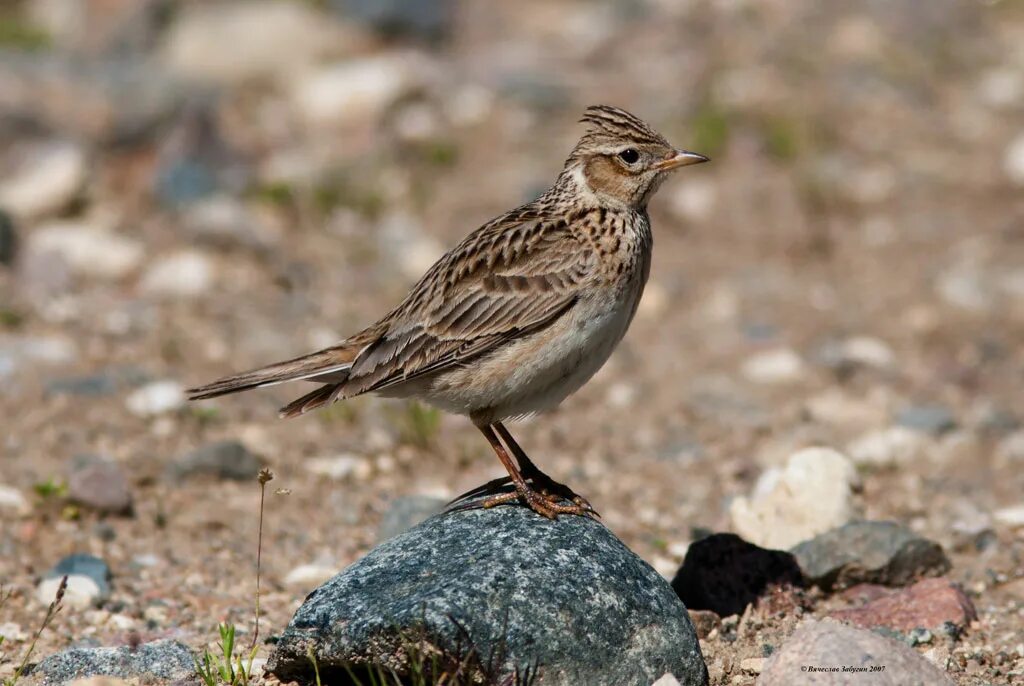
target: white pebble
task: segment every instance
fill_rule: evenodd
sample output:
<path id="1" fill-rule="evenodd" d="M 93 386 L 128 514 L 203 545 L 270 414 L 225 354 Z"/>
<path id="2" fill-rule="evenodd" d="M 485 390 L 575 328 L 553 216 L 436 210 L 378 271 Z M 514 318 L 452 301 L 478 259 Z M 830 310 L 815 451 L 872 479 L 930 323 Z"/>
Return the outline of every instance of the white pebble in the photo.
<path id="1" fill-rule="evenodd" d="M 302 79 L 298 80 L 292 94 L 294 104 L 302 116 L 315 125 L 345 124 L 369 120 L 381 114 L 385 108 L 421 81 L 415 63 L 422 58 L 409 55 L 388 55 L 349 60 L 323 68 Z"/>
<path id="2" fill-rule="evenodd" d="M 846 448 L 855 465 L 886 468 L 909 463 L 922 455 L 928 442 L 926 437 L 919 432 L 903 426 L 894 426 L 870 432 L 851 442 Z"/>
<path id="3" fill-rule="evenodd" d="M 1020 527 L 1024 526 L 1024 504 L 998 509 L 993 514 L 993 518 L 998 522 L 1013 527 Z"/>
<path id="4" fill-rule="evenodd" d="M 0 637 L 4 637 L 4 642 L 23 641 L 27 640 L 29 637 L 29 633 L 23 630 L 18 624 L 11 622 L 0 624 Z"/>
<path id="5" fill-rule="evenodd" d="M 63 601 L 64 605 L 77 610 L 83 610 L 89 608 L 100 598 L 101 590 L 95 581 L 87 576 L 75 574 L 67 576 L 67 586 Z M 36 599 L 42 605 L 47 606 L 55 599 L 58 588 L 61 582 L 61 577 L 46 578 L 38 584 L 36 591 Z"/>
<path id="6" fill-rule="evenodd" d="M 0 484 L 0 509 L 7 510 L 13 510 L 16 515 L 23 516 L 29 514 L 32 509 L 31 504 L 19 490 L 10 486 Z"/>
<path id="7" fill-rule="evenodd" d="M 788 348 L 781 348 L 758 353 L 750 357 L 743 363 L 742 370 L 744 376 L 755 383 L 770 384 L 777 384 L 788 383 L 798 380 L 804 373 L 804 363 L 796 352 Z"/>
<path id="8" fill-rule="evenodd" d="M 339 570 L 335 567 L 316 564 L 303 564 L 292 569 L 285 577 L 283 581 L 284 586 L 304 588 L 313 588 L 318 586 L 325 582 L 337 574 Z"/>
<path id="9" fill-rule="evenodd" d="M 182 386 L 178 383 L 170 380 L 163 380 L 150 383 L 136 390 L 129 395 L 126 401 L 127 408 L 134 414 L 141 417 L 149 417 L 181 409 L 185 405 L 186 399 Z"/>
<path id="10" fill-rule="evenodd" d="M 856 513 L 853 501 L 853 492 L 860 484 L 853 462 L 833 448 L 816 447 L 801 450 L 793 454 L 782 469 L 772 468 L 763 473 L 750 497 L 738 497 L 731 503 L 730 512 L 733 527 L 740 536 L 758 545 L 769 548 L 788 549 L 800 542 L 850 521 Z"/>
<path id="11" fill-rule="evenodd" d="M 672 673 L 666 673 L 654 682 L 651 686 L 681 686 L 679 682 Z"/>
<path id="12" fill-rule="evenodd" d="M 78 221 L 56 221 L 43 226 L 32 232 L 28 240 L 28 251 L 38 254 L 53 253 L 63 259 L 75 274 L 88 277 L 114 279 L 120 278 L 135 270 L 143 259 L 143 248 L 139 242 L 110 232 L 99 227 Z"/>
<path id="13" fill-rule="evenodd" d="M 59 211 L 69 204 L 84 184 L 86 176 L 86 163 L 84 151 L 71 143 L 47 143 L 30 149 L 16 169 L 0 184 L 0 206 L 18 218 L 32 219 Z"/>
<path id="14" fill-rule="evenodd" d="M 1006 173 L 1012 182 L 1017 185 L 1024 186 L 1024 132 L 1016 136 L 1006 149 L 1003 164 Z"/>
<path id="15" fill-rule="evenodd" d="M 368 478 L 372 472 L 372 466 L 366 458 L 348 454 L 334 456 L 310 458 L 304 461 L 304 467 L 310 472 L 314 474 L 327 477 L 333 480 L 342 480 L 351 476 L 359 481 Z"/>
<path id="16" fill-rule="evenodd" d="M 159 259 L 144 275 L 141 285 L 143 291 L 158 296 L 188 298 L 199 296 L 207 292 L 213 280 L 214 269 L 210 258 L 203 254 L 195 251 L 182 251 Z"/>

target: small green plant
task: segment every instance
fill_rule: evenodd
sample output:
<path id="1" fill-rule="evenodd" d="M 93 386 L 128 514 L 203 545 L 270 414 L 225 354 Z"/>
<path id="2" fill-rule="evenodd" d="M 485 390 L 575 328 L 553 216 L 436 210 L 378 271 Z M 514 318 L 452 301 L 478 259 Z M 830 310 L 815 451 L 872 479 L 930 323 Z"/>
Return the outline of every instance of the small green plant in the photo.
<path id="1" fill-rule="evenodd" d="M 63 482 L 51 476 L 45 481 L 38 482 L 33 485 L 33 489 L 37 495 L 45 500 L 50 499 L 60 498 L 66 495 L 67 491 L 67 485 Z"/>
<path id="2" fill-rule="evenodd" d="M 421 448 L 428 448 L 440 428 L 441 416 L 437 409 L 414 402 L 409 402 L 405 407 L 401 430 L 402 438 L 405 442 Z"/>
<path id="3" fill-rule="evenodd" d="M 15 686 L 27 668 L 32 654 L 41 635 L 53 620 L 62 608 L 62 603 L 67 587 L 68 576 L 63 576 L 58 587 L 54 599 L 49 605 L 45 616 L 38 629 L 34 635 L 18 667 L 12 676 L 3 679 L 0 685 L 5 686 Z M 11 592 L 4 593 L 0 587 L 0 608 L 10 599 Z M 4 637 L 0 637 L 1 644 Z"/>
<path id="4" fill-rule="evenodd" d="M 196 670 L 201 682 L 207 686 L 248 686 L 251 676 L 252 664 L 258 650 L 254 646 L 247 655 L 235 654 L 235 625 L 227 623 L 220 623 L 218 627 L 220 638 L 220 654 L 212 654 L 208 648 L 204 650 L 201 660 L 196 658 Z"/>

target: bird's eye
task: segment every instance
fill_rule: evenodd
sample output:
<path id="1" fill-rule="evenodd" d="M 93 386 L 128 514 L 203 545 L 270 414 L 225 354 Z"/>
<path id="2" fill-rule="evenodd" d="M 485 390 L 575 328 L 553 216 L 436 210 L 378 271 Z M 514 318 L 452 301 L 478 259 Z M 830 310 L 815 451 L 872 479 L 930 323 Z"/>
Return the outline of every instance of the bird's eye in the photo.
<path id="1" fill-rule="evenodd" d="M 637 150 L 630 148 L 624 150 L 619 153 L 619 157 L 628 164 L 633 164 L 637 162 L 640 156 Z"/>

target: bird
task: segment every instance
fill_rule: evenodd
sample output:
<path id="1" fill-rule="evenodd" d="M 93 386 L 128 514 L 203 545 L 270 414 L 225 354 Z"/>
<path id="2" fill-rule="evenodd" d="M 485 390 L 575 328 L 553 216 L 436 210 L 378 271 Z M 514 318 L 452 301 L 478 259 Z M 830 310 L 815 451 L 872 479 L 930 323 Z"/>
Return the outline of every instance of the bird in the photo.
<path id="1" fill-rule="evenodd" d="M 636 312 L 650 272 L 653 238 L 647 203 L 673 170 L 708 161 L 709 157 L 675 147 L 637 116 L 615 106 L 588 106 L 580 120 L 586 127 L 551 187 L 537 198 L 484 223 L 439 259 L 393 309 L 372 325 L 326 349 L 224 378 L 187 390 L 192 401 L 289 382 L 312 382 L 318 387 L 280 409 L 280 417 L 291 418 L 363 393 L 418 400 L 450 413 L 467 416 L 488 442 L 508 474 L 456 499 L 485 508 L 518 501 L 550 520 L 560 515 L 597 515 L 588 501 L 541 471 L 516 442 L 504 423 L 551 410 L 584 385 L 605 363 L 624 336 Z"/>

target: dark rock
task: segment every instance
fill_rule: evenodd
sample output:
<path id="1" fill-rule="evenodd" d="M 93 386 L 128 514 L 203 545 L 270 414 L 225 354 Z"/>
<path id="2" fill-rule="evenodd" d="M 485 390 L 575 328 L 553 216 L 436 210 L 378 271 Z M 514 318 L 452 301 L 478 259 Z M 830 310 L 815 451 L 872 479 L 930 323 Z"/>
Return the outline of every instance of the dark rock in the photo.
<path id="1" fill-rule="evenodd" d="M 791 686 L 795 684 L 814 686 L 852 686 L 869 683 L 873 686 L 904 686 L 911 684 L 934 686 L 953 686 L 952 682 L 944 672 L 906 645 L 870 631 L 850 627 L 829 619 L 821 620 L 810 619 L 803 622 L 781 647 L 769 657 L 757 681 L 757 686 Z"/>
<path id="2" fill-rule="evenodd" d="M 910 406 L 899 412 L 895 418 L 896 424 L 935 436 L 940 435 L 955 428 L 957 424 L 955 417 L 947 408 L 940 406 Z"/>
<path id="3" fill-rule="evenodd" d="M 817 536 L 794 547 L 792 551 L 808 581 L 826 590 L 845 587 L 860 583 L 871 583 L 892 586 L 903 586 L 925 576 L 941 575 L 950 569 L 950 563 L 939 544 L 923 538 L 894 522 L 876 521 L 855 521 Z"/>
<path id="4" fill-rule="evenodd" d="M 388 36 L 413 37 L 437 42 L 450 34 L 454 23 L 454 0 L 331 0 L 330 6 L 340 14 L 345 17 L 370 26 L 379 33 Z"/>
<path id="5" fill-rule="evenodd" d="M 13 219 L 0 209 L 0 265 L 7 266 L 12 264 L 16 254 L 18 242 L 18 237 L 15 230 Z"/>
<path id="6" fill-rule="evenodd" d="M 944 578 L 923 580 L 907 588 L 888 592 L 872 599 L 863 606 L 832 611 L 829 616 L 866 628 L 884 628 L 905 632 L 918 628 L 939 629 L 949 624 L 962 628 L 977 618 L 977 612 L 971 601 L 958 585 Z"/>
<path id="7" fill-rule="evenodd" d="M 388 510 L 384 513 L 378 529 L 377 540 L 381 542 L 403 533 L 441 511 L 446 506 L 446 501 L 441 498 L 420 495 L 396 498 L 390 505 Z"/>
<path id="8" fill-rule="evenodd" d="M 735 534 L 714 534 L 690 545 L 683 563 L 672 582 L 672 586 L 687 607 L 693 610 L 710 610 L 722 616 L 742 614 L 746 607 L 761 597 L 772 587 L 788 585 L 802 586 L 802 576 L 793 555 L 784 551 L 765 549 L 745 541 Z"/>
<path id="9" fill-rule="evenodd" d="M 144 683 L 167 683 L 174 681 L 196 682 L 195 658 L 190 648 L 179 642 L 165 639 L 133 646 L 86 648 L 72 648 L 45 658 L 32 669 L 31 676 L 39 686 L 65 684 L 77 679 L 93 676 L 107 676 L 127 679 L 138 678 Z"/>
<path id="10" fill-rule="evenodd" d="M 489 683 L 532 667 L 544 685 L 650 684 L 668 671 L 685 684 L 707 684 L 707 672 L 686 609 L 662 578 L 599 523 L 587 518 L 564 516 L 551 522 L 522 507 L 510 507 L 443 513 L 386 542 L 309 595 L 285 630 L 266 668 L 283 681 L 312 679 L 313 673 L 307 650 L 314 650 L 323 679 L 344 678 L 346 665 L 382 664 L 401 673 L 407 671 L 409 641 L 438 651 L 443 661 L 454 662 L 472 651 L 479 659 L 470 670 Z"/>
<path id="11" fill-rule="evenodd" d="M 73 458 L 68 481 L 68 495 L 71 501 L 103 513 L 128 515 L 132 513 L 132 498 L 127 479 L 120 465 L 116 461 L 89 455 L 82 455 Z"/>
<path id="12" fill-rule="evenodd" d="M 222 441 L 203 446 L 184 456 L 168 467 L 169 474 L 175 477 L 185 477 L 197 475 L 208 475 L 231 480 L 254 480 L 259 470 L 262 466 L 262 462 L 242 444 L 236 441 Z"/>

